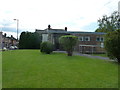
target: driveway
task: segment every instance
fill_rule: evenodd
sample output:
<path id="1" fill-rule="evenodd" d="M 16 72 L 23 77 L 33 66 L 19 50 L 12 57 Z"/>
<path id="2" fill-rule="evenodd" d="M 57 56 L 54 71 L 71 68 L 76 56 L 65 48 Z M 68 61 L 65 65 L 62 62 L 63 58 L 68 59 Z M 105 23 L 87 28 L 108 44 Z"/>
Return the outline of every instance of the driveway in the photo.
<path id="1" fill-rule="evenodd" d="M 91 58 L 103 59 L 104 60 L 114 61 L 116 60 L 112 60 L 107 57 L 97 56 L 95 56 L 87 54 L 82 54 L 77 52 L 73 52 L 73 55 L 83 56 Z M 53 52 L 62 53 L 66 53 L 66 51 L 55 51 Z"/>

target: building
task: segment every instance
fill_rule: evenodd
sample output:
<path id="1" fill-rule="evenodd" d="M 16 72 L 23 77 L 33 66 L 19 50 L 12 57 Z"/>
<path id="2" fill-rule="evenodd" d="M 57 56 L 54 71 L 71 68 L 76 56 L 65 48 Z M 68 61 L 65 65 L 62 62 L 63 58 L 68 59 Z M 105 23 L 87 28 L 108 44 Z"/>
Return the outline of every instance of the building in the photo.
<path id="1" fill-rule="evenodd" d="M 2 48 L 2 32 L 0 32 L 0 51 Z"/>
<path id="2" fill-rule="evenodd" d="M 3 36 L 1 33 L 1 48 L 6 47 L 6 48 L 10 48 L 10 46 L 17 46 L 18 44 L 18 40 L 11 35 L 11 37 L 7 37 L 6 34 L 6 32 Z"/>
<path id="3" fill-rule="evenodd" d="M 118 3 L 118 11 L 120 15 L 120 0 Z"/>
<path id="4" fill-rule="evenodd" d="M 78 41 L 74 49 L 76 51 L 82 53 L 103 53 L 105 52 L 104 47 L 104 42 L 103 44 L 104 40 L 104 35 L 107 33 L 95 32 L 79 32 L 67 31 L 67 27 L 64 28 L 66 29 L 52 29 L 50 25 L 48 25 L 48 28 L 43 30 L 38 30 L 37 28 L 35 32 L 39 33 L 42 37 L 42 42 L 47 41 L 49 41 L 54 44 L 55 48 L 55 50 L 62 50 L 62 48 L 60 44 L 59 43 L 59 37 L 65 35 L 73 35 L 78 37 Z"/>
<path id="5" fill-rule="evenodd" d="M 105 33 L 95 32 L 70 32 L 72 36 L 73 35 L 78 37 L 78 41 L 76 46 L 75 47 L 75 51 L 77 51 L 81 53 L 104 53 L 105 52 L 104 47 L 104 42 L 103 44 L 104 40 L 104 37 Z"/>

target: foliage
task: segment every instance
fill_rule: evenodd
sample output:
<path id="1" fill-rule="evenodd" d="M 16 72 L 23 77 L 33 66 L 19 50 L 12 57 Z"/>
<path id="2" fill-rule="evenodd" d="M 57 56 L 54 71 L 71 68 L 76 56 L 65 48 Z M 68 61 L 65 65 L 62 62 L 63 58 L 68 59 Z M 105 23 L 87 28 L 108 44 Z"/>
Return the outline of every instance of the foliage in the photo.
<path id="1" fill-rule="evenodd" d="M 98 30 L 97 28 L 96 31 L 97 32 L 107 32 L 105 33 L 115 31 L 118 29 L 120 29 L 120 16 L 118 12 L 116 11 L 115 11 L 109 16 L 105 15 L 102 17 L 103 18 L 98 20 L 99 26 Z"/>
<path id="2" fill-rule="evenodd" d="M 104 41 L 105 45 L 105 48 L 109 57 L 113 59 L 117 59 L 117 60 L 120 64 L 120 30 L 119 30 L 112 32 L 108 33 L 105 37 L 105 43 Z"/>
<path id="3" fill-rule="evenodd" d="M 42 42 L 41 45 L 40 49 L 42 53 L 43 51 L 43 53 L 50 54 L 53 50 L 53 44 L 50 42 Z"/>
<path id="4" fill-rule="evenodd" d="M 22 32 L 20 36 L 19 44 L 19 48 L 22 49 L 39 49 L 40 47 L 39 48 L 41 41 L 41 36 L 37 33 L 26 32 Z"/>
<path id="5" fill-rule="evenodd" d="M 72 54 L 75 44 L 76 46 L 77 41 L 77 37 L 72 35 L 64 35 L 66 36 L 61 36 L 59 39 L 60 42 L 66 51 L 67 51 L 68 55 L 68 56 L 72 56 Z"/>

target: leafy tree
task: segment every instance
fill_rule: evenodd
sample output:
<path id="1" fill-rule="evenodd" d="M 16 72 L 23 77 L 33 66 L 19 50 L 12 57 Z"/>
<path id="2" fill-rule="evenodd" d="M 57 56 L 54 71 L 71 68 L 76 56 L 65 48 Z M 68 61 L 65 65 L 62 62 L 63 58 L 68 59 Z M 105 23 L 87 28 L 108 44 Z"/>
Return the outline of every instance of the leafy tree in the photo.
<path id="1" fill-rule="evenodd" d="M 105 33 L 115 31 L 118 29 L 120 29 L 120 16 L 118 12 L 117 11 L 113 12 L 110 16 L 105 15 L 102 17 L 103 18 L 98 20 L 99 26 L 99 28 L 94 32 L 107 32 Z"/>
<path id="2" fill-rule="evenodd" d="M 66 51 L 67 51 L 68 55 L 68 56 L 72 56 L 72 54 L 75 44 L 76 46 L 77 41 L 77 37 L 72 35 L 64 35 L 66 36 L 61 36 L 59 39 L 60 42 L 63 46 Z"/>
<path id="3" fill-rule="evenodd" d="M 40 47 L 39 48 L 41 41 L 41 36 L 37 33 L 26 32 L 22 32 L 20 36 L 19 44 L 19 48 L 22 49 L 39 49 Z"/>
<path id="4" fill-rule="evenodd" d="M 48 54 L 52 53 L 53 49 L 53 44 L 50 42 L 42 42 L 41 45 L 40 49 L 42 53 L 44 53 Z"/>
<path id="5" fill-rule="evenodd" d="M 118 63 L 120 63 L 120 28 L 119 30 L 111 32 L 107 34 L 106 33 L 105 39 L 105 43 L 104 41 L 106 51 L 107 51 L 108 56 L 112 59 L 117 59 Z"/>
<path id="6" fill-rule="evenodd" d="M 26 42 L 25 38 L 26 39 L 25 35 L 26 37 L 25 32 L 22 32 L 20 36 L 19 45 L 20 50 L 21 49 L 25 49 L 25 45 L 26 43 L 25 40 Z"/>

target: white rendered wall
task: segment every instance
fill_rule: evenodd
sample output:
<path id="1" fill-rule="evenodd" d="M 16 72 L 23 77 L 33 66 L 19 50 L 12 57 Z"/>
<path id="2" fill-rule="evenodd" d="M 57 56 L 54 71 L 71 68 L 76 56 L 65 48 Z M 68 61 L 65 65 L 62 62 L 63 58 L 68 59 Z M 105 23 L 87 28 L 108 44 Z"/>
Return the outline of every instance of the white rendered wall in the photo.
<path id="1" fill-rule="evenodd" d="M 118 11 L 120 15 L 120 0 L 118 3 Z"/>
<path id="2" fill-rule="evenodd" d="M 48 41 L 48 34 L 42 34 L 42 42 Z"/>

